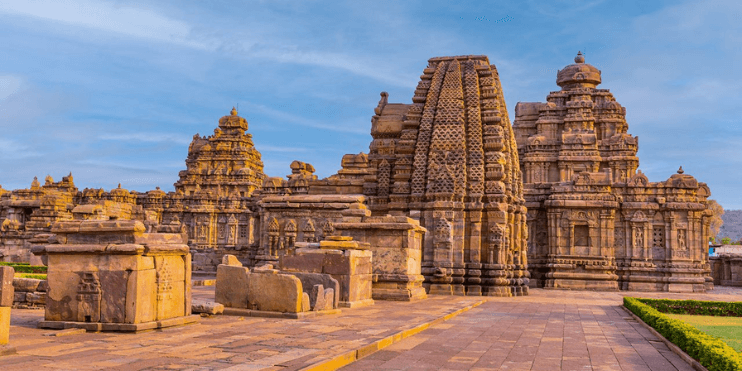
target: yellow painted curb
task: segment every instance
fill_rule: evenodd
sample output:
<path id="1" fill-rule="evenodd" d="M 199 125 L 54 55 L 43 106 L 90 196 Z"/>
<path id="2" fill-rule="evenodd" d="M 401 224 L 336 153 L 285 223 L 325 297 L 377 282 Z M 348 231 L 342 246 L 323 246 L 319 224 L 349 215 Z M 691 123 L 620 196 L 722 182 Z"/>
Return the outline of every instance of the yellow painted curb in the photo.
<path id="1" fill-rule="evenodd" d="M 431 321 L 386 337 L 369 344 L 342 354 L 325 361 L 301 369 L 301 371 L 331 371 L 336 370 L 395 343 L 421 332 L 430 327 L 450 319 L 458 315 L 482 304 L 485 301 L 479 301 L 468 306 Z"/>
<path id="2" fill-rule="evenodd" d="M 303 371 L 331 371 L 336 370 L 353 362 L 357 360 L 356 356 L 357 350 L 353 350 L 348 352 L 347 352 L 323 362 L 300 369 Z"/>

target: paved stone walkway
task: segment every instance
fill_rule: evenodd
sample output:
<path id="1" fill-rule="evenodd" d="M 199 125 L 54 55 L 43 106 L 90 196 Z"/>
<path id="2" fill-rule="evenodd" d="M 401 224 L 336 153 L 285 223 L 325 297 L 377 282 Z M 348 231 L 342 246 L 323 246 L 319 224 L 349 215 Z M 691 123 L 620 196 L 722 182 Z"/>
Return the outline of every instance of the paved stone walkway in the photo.
<path id="1" fill-rule="evenodd" d="M 432 296 L 423 302 L 407 303 L 377 301 L 375 306 L 345 310 L 339 315 L 297 320 L 223 316 L 205 318 L 198 324 L 133 334 L 109 333 L 86 333 L 64 336 L 43 336 L 59 332 L 35 328 L 36 323 L 44 316 L 41 310 L 13 310 L 10 343 L 17 348 L 19 355 L 0 357 L 0 370 L 142 370 L 186 369 L 193 370 L 296 370 L 353 354 L 364 355 L 374 350 L 379 341 L 386 347 L 347 366 L 346 370 L 448 370 L 459 369 L 486 370 L 691 370 L 685 363 L 619 307 L 623 295 L 711 300 L 742 301 L 742 289 L 720 288 L 712 294 L 682 294 L 604 293 L 569 291 L 533 290 L 530 296 L 513 298 L 485 298 Z M 198 286 L 193 288 L 195 298 L 213 299 L 213 286 Z M 485 300 L 485 302 L 444 322 L 440 319 Z M 417 331 L 433 321 L 437 323 L 425 330 Z M 396 336 L 397 343 L 389 342 L 390 336 Z"/>
<path id="2" fill-rule="evenodd" d="M 0 357 L 0 370 L 137 370 L 146 369 L 249 370 L 270 369 L 290 371 L 300 369 L 332 358 L 425 323 L 429 323 L 459 310 L 481 302 L 481 298 L 436 296 L 426 300 L 412 303 L 378 301 L 373 306 L 343 310 L 341 314 L 316 317 L 302 320 L 225 316 L 201 318 L 201 323 L 135 334 L 119 333 L 83 333 L 65 336 L 45 336 L 59 331 L 36 328 L 36 323 L 43 318 L 43 310 L 13 310 L 11 317 L 10 344 L 17 349 L 18 355 Z M 214 286 L 194 286 L 194 298 L 214 300 Z"/>
<path id="3" fill-rule="evenodd" d="M 401 341 L 347 366 L 341 370 L 614 370 L 693 370 L 690 366 L 640 324 L 635 321 L 620 307 L 623 296 L 705 300 L 742 301 L 742 289 L 720 287 L 711 294 L 683 294 L 626 292 L 614 293 L 542 290 L 533 290 L 528 297 L 512 298 L 493 298 L 481 305 L 446 322 L 433 326 L 413 337 Z"/>

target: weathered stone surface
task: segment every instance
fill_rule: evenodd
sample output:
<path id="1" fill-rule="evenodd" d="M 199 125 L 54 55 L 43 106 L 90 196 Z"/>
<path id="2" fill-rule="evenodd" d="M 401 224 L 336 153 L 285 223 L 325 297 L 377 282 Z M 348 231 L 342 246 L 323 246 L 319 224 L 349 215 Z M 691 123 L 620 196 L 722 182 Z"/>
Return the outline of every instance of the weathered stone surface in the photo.
<path id="1" fill-rule="evenodd" d="M 301 280 L 304 293 L 310 294 L 310 292 L 315 285 L 321 285 L 326 289 L 324 290 L 330 289 L 334 290 L 334 293 L 339 293 L 339 288 L 340 286 L 337 280 L 332 277 L 331 275 L 318 273 L 294 272 L 284 272 L 284 273 L 293 275 Z M 337 308 L 339 301 L 339 295 L 336 295 L 331 302 L 331 309 Z"/>
<path id="2" fill-rule="evenodd" d="M 313 286 L 309 295 L 310 305 L 311 310 L 319 311 L 324 309 L 326 305 L 325 298 L 325 291 L 323 286 L 319 284 Z"/>
<path id="3" fill-rule="evenodd" d="M 372 262 L 373 252 L 369 250 L 363 250 L 353 249 L 343 250 L 315 248 L 304 248 L 296 250 L 294 256 L 282 256 L 280 260 L 281 268 L 286 269 L 288 273 L 302 277 L 302 282 L 311 284 L 310 288 L 320 283 L 326 288 L 333 288 L 339 301 L 333 304 L 335 308 L 343 302 L 346 307 L 351 302 L 372 303 L 371 287 L 372 283 Z M 308 270 L 315 272 L 319 271 L 331 277 L 338 282 L 338 287 L 327 285 L 327 278 L 319 278 L 322 274 L 310 279 L 312 273 L 301 273 L 293 271 L 302 269 L 302 267 L 312 267 Z M 329 242 L 335 243 L 340 242 L 350 242 L 351 237 L 344 237 L 334 236 L 337 240 Z M 309 294 L 314 303 L 314 294 Z M 289 271 L 286 266 L 288 262 Z"/>
<path id="4" fill-rule="evenodd" d="M 307 312 L 311 310 L 310 299 L 308 293 L 304 292 L 302 292 L 302 312 Z"/>
<path id="5" fill-rule="evenodd" d="M 241 267 L 242 263 L 233 255 L 228 254 L 223 256 L 222 260 L 222 264 L 232 266 L 237 266 Z"/>
<path id="6" fill-rule="evenodd" d="M 714 285 L 725 286 L 742 286 L 742 255 L 732 254 L 721 254 L 723 255 L 714 256 L 709 258 Z"/>
<path id="7" fill-rule="evenodd" d="M 248 304 L 251 309 L 266 311 L 297 313 L 302 311 L 302 287 L 301 282 L 297 277 L 287 274 L 280 274 L 276 271 L 265 271 L 259 272 L 251 273 L 248 282 Z"/>
<path id="8" fill-rule="evenodd" d="M 705 291 L 708 270 L 707 253 L 709 213 L 705 202 L 710 193 L 708 187 L 680 170 L 664 182 L 651 183 L 638 168 L 638 139 L 627 133 L 626 112 L 607 89 L 596 89 L 601 82 L 601 71 L 585 62 L 581 53 L 574 62 L 559 71 L 556 83 L 563 89 L 549 94 L 546 103 L 517 103 L 514 128 L 524 179 L 524 191 L 528 213 L 529 265 L 535 287 L 599 290 L 684 291 L 690 290 Z"/>
<path id="9" fill-rule="evenodd" d="M 192 310 L 192 313 L 199 314 L 203 313 L 212 315 L 223 314 L 225 306 L 217 302 L 203 301 L 194 301 L 191 306 Z"/>
<path id="10" fill-rule="evenodd" d="M 14 297 L 14 268 L 7 266 L 0 266 L 0 307 L 10 307 L 13 305 Z"/>
<path id="11" fill-rule="evenodd" d="M 361 222 L 353 223 L 338 223 L 334 225 L 338 232 L 368 243 L 373 254 L 372 265 L 372 272 L 375 276 L 373 284 L 373 298 L 384 300 L 400 300 L 407 301 L 425 298 L 426 294 L 422 284 L 424 278 L 421 274 L 423 236 L 426 230 L 415 220 L 407 217 L 393 216 L 392 215 L 364 217 Z"/>
<path id="12" fill-rule="evenodd" d="M 328 310 L 332 309 L 337 308 L 337 305 L 333 304 L 333 301 L 337 300 L 336 299 L 336 293 L 335 289 L 329 288 L 325 288 L 323 293 L 324 297 L 324 307 L 317 305 L 315 306 L 315 310 Z"/>
<path id="13" fill-rule="evenodd" d="M 107 238 L 116 235 L 143 237 L 140 242 L 153 244 L 110 243 L 100 244 L 49 244 L 34 252 L 46 256 L 49 266 L 46 293 L 27 292 L 26 299 L 29 303 L 40 303 L 46 299 L 45 320 L 39 325 L 53 328 L 57 326 L 108 329 L 116 331 L 135 331 L 192 321 L 184 318 L 190 314 L 190 260 L 187 246 L 177 243 L 181 241 L 179 236 L 158 236 L 154 234 L 143 235 L 143 223 L 129 221 L 84 220 L 64 223 L 55 229 L 63 234 L 78 227 L 77 233 L 91 235 L 90 241 L 126 241 L 126 239 Z M 40 286 L 36 281 L 34 288 Z M 118 324 L 113 327 L 106 324 Z"/>
<path id="14" fill-rule="evenodd" d="M 32 304 L 44 305 L 46 302 L 46 294 L 44 293 L 37 292 L 34 292 L 30 293 L 26 293 L 25 300 L 27 303 Z"/>
<path id="15" fill-rule="evenodd" d="M 42 280 L 37 279 L 23 278 L 17 278 L 12 280 L 12 285 L 16 291 L 21 292 L 33 292 L 37 290 Z"/>
<path id="16" fill-rule="evenodd" d="M 251 274 L 248 268 L 240 266 L 222 265 L 217 266 L 217 276 L 215 288 L 215 301 L 228 307 L 241 308 L 248 308 L 248 302 L 249 288 L 248 281 Z"/>
<path id="17" fill-rule="evenodd" d="M 477 295 L 488 294 L 513 295 L 526 293 L 527 278 L 520 280 L 481 279 L 483 273 L 498 277 L 517 276 L 526 270 L 525 210 L 518 157 L 497 70 L 485 56 L 432 57 L 422 75 L 411 104 L 390 104 L 384 92 L 372 119 L 372 141 L 368 158 L 370 172 L 364 179 L 364 193 L 373 216 L 392 214 L 417 219 L 428 232 L 424 236 L 421 269 L 428 287 L 433 284 L 451 288 L 443 292 Z M 482 272 L 483 263 L 491 266 Z"/>
<path id="18" fill-rule="evenodd" d="M 11 308 L 8 306 L 0 306 L 0 346 L 8 344 L 9 340 L 10 324 Z"/>

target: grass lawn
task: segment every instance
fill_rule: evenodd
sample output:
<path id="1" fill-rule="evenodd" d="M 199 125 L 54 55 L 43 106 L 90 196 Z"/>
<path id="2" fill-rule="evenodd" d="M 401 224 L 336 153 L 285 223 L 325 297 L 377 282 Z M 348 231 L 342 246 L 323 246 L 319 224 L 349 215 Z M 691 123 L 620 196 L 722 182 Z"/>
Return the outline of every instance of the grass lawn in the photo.
<path id="1" fill-rule="evenodd" d="M 683 321 L 710 335 L 718 337 L 738 352 L 742 352 L 742 317 L 728 317 L 672 314 L 665 313 L 669 317 Z"/>

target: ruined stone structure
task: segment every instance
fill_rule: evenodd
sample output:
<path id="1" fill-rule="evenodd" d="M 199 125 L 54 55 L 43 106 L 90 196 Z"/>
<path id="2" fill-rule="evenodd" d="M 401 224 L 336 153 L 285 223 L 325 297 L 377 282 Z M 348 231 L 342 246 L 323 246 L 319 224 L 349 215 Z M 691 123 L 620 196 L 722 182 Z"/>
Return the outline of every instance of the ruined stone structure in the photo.
<path id="1" fill-rule="evenodd" d="M 278 317 L 298 319 L 318 314 L 336 314 L 340 296 L 340 283 L 329 274 L 318 272 L 301 272 L 281 271 L 274 269 L 272 265 L 261 266 L 251 270 L 241 264 L 234 255 L 224 255 L 222 263 L 217 268 L 217 275 L 215 293 L 215 300 L 225 306 L 225 313 L 236 315 Z"/>
<path id="2" fill-rule="evenodd" d="M 712 277 L 714 285 L 727 286 L 742 286 L 742 254 L 722 253 L 716 256 L 709 257 L 709 262 L 711 266 Z"/>
<path id="3" fill-rule="evenodd" d="M 191 260 L 188 246 L 183 243 L 181 234 L 161 233 L 146 233 L 142 222 L 130 220 L 74 220 L 56 222 L 51 230 L 55 235 L 50 244 L 34 247 L 33 252 L 41 256 L 48 268 L 48 286 L 44 321 L 39 322 L 39 327 L 59 329 L 75 327 L 95 331 L 138 331 L 184 324 L 198 321 L 197 316 L 191 316 Z"/>
<path id="4" fill-rule="evenodd" d="M 563 90 L 549 94 L 546 103 L 518 103 L 514 128 L 510 125 L 498 73 L 485 55 L 430 58 L 409 104 L 391 103 L 383 92 L 372 118 L 370 152 L 344 155 L 337 174 L 318 180 L 311 164 L 294 160 L 286 178 L 265 176 L 260 153 L 254 148 L 247 121 L 234 110 L 220 119 L 212 136 L 194 136 L 173 193 L 157 189 L 141 193 L 118 188 L 107 192 L 96 189 L 77 190 L 70 175 L 56 184 L 49 176 L 43 186 L 36 179 L 29 189 L 7 191 L 0 188 L 0 259 L 12 261 L 29 261 L 29 248 L 54 240 L 53 223 L 72 220 L 139 220 L 147 231 L 182 235 L 189 245 L 195 271 L 215 271 L 225 255 L 233 255 L 247 268 L 269 264 L 277 266 L 283 257 L 295 256 L 298 246 L 318 245 L 332 237 L 346 236 L 368 245 L 373 254 L 371 266 L 372 296 L 377 299 L 412 300 L 424 297 L 426 293 L 507 296 L 527 294 L 528 286 L 564 288 L 699 291 L 712 287 L 705 244 L 708 235 L 707 186 L 681 171 L 663 182 L 652 183 L 638 170 L 637 139 L 627 133 L 624 109 L 606 89 L 597 89 L 602 73 L 581 57 L 558 73 L 557 83 Z"/>
<path id="5" fill-rule="evenodd" d="M 598 89 L 601 79 L 601 71 L 585 62 L 579 53 L 574 62 L 558 72 L 557 83 L 562 90 L 548 94 L 546 103 L 517 103 L 514 130 L 520 156 L 529 226 L 528 251 L 533 287 L 613 290 L 670 291 L 704 292 L 708 285 L 708 244 L 710 212 L 706 210 L 706 201 L 711 192 L 706 185 L 680 170 L 664 182 L 651 183 L 638 169 L 638 139 L 627 133 L 626 111 L 607 89 Z"/>
<path id="6" fill-rule="evenodd" d="M 372 120 L 372 141 L 368 157 L 370 174 L 365 177 L 364 190 L 372 215 L 405 215 L 418 220 L 426 230 L 423 249 L 422 273 L 431 293 L 509 296 L 527 294 L 526 219 L 515 139 L 511 128 L 497 71 L 485 56 L 433 57 L 423 72 L 411 104 L 390 104 L 384 92 Z"/>

